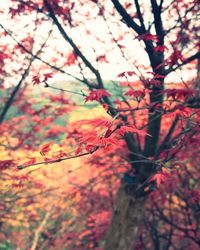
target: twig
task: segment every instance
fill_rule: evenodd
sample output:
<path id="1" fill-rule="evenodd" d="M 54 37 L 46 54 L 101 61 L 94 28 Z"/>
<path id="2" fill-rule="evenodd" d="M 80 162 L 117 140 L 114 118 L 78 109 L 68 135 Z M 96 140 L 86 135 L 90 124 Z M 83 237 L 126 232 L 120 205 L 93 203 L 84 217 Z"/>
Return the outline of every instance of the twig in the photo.
<path id="1" fill-rule="evenodd" d="M 64 161 L 70 159 L 72 159 L 80 157 L 94 153 L 96 150 L 92 152 L 88 152 L 77 155 L 70 156 L 66 157 L 53 160 L 45 161 L 40 162 L 26 165 L 22 166 L 24 165 L 21 165 L 17 166 L 17 169 L 20 170 L 33 166 L 38 166 L 44 164 L 45 164 L 45 165 L 59 162 Z"/>
<path id="2" fill-rule="evenodd" d="M 51 213 L 49 212 L 47 212 L 44 217 L 44 218 L 39 226 L 36 230 L 34 236 L 33 242 L 31 247 L 30 250 L 35 250 L 37 247 L 39 241 L 40 235 L 44 229 L 45 225 L 46 225 Z"/>

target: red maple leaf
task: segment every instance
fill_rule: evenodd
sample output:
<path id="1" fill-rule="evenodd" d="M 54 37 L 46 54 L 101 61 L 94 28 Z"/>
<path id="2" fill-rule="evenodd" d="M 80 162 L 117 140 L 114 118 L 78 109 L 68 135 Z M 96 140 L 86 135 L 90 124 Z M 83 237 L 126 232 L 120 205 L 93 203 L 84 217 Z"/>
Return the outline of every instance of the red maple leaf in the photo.
<path id="1" fill-rule="evenodd" d="M 135 74 L 135 72 L 131 71 L 127 71 L 123 72 L 117 75 L 117 77 L 125 77 L 126 75 L 131 76 Z"/>
<path id="2" fill-rule="evenodd" d="M 44 156 L 48 153 L 51 149 L 52 142 L 49 143 L 45 144 L 44 144 L 41 149 L 40 152 L 41 155 Z"/>
<path id="3" fill-rule="evenodd" d="M 86 95 L 85 102 L 90 101 L 97 100 L 95 101 L 100 101 L 101 98 L 108 96 L 108 97 L 111 96 L 110 93 L 109 93 L 104 89 L 100 89 L 92 91 L 91 91 L 87 97 Z"/>
<path id="4" fill-rule="evenodd" d="M 110 127 L 111 125 L 111 120 L 110 120 L 103 118 L 96 118 L 98 119 L 83 120 L 77 122 L 76 124 L 81 125 L 90 125 L 96 127 Z"/>
<path id="5" fill-rule="evenodd" d="M 100 55 L 102 56 L 97 57 L 97 61 L 101 62 L 102 63 L 109 63 L 109 62 L 106 57 L 106 55 Z"/>
<path id="6" fill-rule="evenodd" d="M 32 79 L 33 85 L 39 84 L 41 81 L 40 82 L 40 78 L 37 74 L 35 77 L 34 75 Z"/>
<path id="7" fill-rule="evenodd" d="M 13 161 L 11 160 L 2 160 L 4 161 L 0 161 L 0 170 L 2 170 L 6 169 L 12 165 L 13 165 Z"/>
<path id="8" fill-rule="evenodd" d="M 74 64 L 77 58 L 76 54 L 72 52 L 72 53 L 69 54 L 67 60 L 67 65 L 70 66 Z"/>
<path id="9" fill-rule="evenodd" d="M 190 97 L 194 94 L 194 90 L 193 89 L 189 89 L 190 88 L 186 89 L 168 89 L 164 90 L 164 94 L 165 93 L 167 94 L 167 98 L 173 97 L 171 98 L 176 99 Z"/>
<path id="10" fill-rule="evenodd" d="M 185 59 L 183 55 L 182 56 L 182 51 L 175 49 L 174 51 L 169 57 L 166 61 L 167 63 L 171 65 L 175 64 L 180 60 L 182 63 Z"/>
<path id="11" fill-rule="evenodd" d="M 159 45 L 155 47 L 154 50 L 156 52 L 163 52 L 168 49 L 166 46 L 163 45 Z"/>
<path id="12" fill-rule="evenodd" d="M 164 183 L 168 180 L 169 180 L 170 174 L 168 170 L 164 168 L 163 167 L 162 171 L 161 171 L 157 173 L 153 176 L 151 177 L 149 181 L 152 182 L 150 181 L 155 181 L 157 185 L 161 185 L 159 184 Z"/>
<path id="13" fill-rule="evenodd" d="M 128 76 L 131 76 L 135 74 L 136 73 L 132 71 L 128 71 L 126 72 Z"/>
<path id="14" fill-rule="evenodd" d="M 21 166 L 26 167 L 24 166 L 28 166 L 32 164 L 36 163 L 36 158 L 35 157 L 31 157 L 33 158 L 29 158 L 31 159 L 21 164 Z"/>
<path id="15" fill-rule="evenodd" d="M 125 135 L 123 134 L 130 133 L 136 133 L 142 136 L 148 135 L 151 136 L 145 132 L 145 131 L 134 128 L 130 126 L 121 126 L 119 130 L 119 133 L 123 136 Z"/>
<path id="16" fill-rule="evenodd" d="M 48 79 L 53 77 L 52 74 L 54 73 L 45 73 L 44 76 L 44 81 L 47 81 Z"/>
<path id="17" fill-rule="evenodd" d="M 145 33 L 147 34 L 143 34 L 139 36 L 138 37 L 139 40 L 152 41 L 150 40 L 157 42 L 159 42 L 159 39 L 157 35 L 154 35 L 150 33 Z"/>
<path id="18" fill-rule="evenodd" d="M 14 183 L 12 184 L 12 188 L 20 188 L 24 187 L 24 184 L 20 182 L 18 183 Z"/>
<path id="19" fill-rule="evenodd" d="M 144 91 L 138 90 L 131 90 L 133 89 L 129 90 L 124 94 L 127 96 L 131 96 L 137 98 L 143 98 L 145 94 Z"/>
<path id="20" fill-rule="evenodd" d="M 84 145 L 80 144 L 79 146 L 75 151 L 75 155 L 79 155 L 81 153 L 82 147 Z"/>
<path id="21" fill-rule="evenodd" d="M 85 148 L 87 152 L 90 152 L 91 153 L 95 151 L 97 147 L 93 146 L 95 145 L 88 144 Z"/>

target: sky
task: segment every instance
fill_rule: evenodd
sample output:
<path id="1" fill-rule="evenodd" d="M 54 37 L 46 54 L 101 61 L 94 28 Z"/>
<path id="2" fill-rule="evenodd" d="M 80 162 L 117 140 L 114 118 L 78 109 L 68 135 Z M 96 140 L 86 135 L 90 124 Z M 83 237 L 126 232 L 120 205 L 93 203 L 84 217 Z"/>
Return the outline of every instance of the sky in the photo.
<path id="1" fill-rule="evenodd" d="M 98 65 L 98 68 L 102 75 L 102 79 L 117 80 L 117 75 L 124 71 L 137 71 L 135 67 L 136 63 L 128 64 L 126 60 L 122 58 L 119 49 L 110 47 L 109 38 L 107 34 L 108 28 L 104 21 L 97 19 L 90 22 L 89 20 L 87 23 L 87 29 L 93 33 L 98 34 L 99 40 L 104 40 L 108 50 L 106 54 L 107 59 L 109 63 L 103 63 Z M 149 63 L 147 56 L 142 47 L 142 43 L 135 39 L 130 34 L 126 34 L 123 40 L 120 44 L 130 49 L 127 52 L 128 55 L 133 63 L 134 59 L 139 65 L 143 65 L 147 66 Z M 67 28 L 65 28 L 67 32 L 71 33 L 72 37 L 77 43 L 81 43 L 81 47 L 87 48 L 86 54 L 90 58 L 94 58 L 94 52 L 93 47 L 95 47 L 96 40 L 88 36 L 83 32 L 83 28 L 80 26 L 72 31 Z M 2 13 L 0 17 L 0 22 L 8 29 L 13 32 L 13 35 L 19 39 L 21 35 L 23 38 L 23 27 L 26 23 L 28 19 L 30 20 L 30 16 L 22 18 L 18 20 L 10 20 L 6 14 Z M 57 47 L 62 51 L 63 47 L 63 53 L 66 53 L 66 41 L 60 36 L 55 27 L 55 33 L 60 39 L 51 39 L 51 43 L 45 55 L 45 60 L 49 61 L 48 60 L 53 54 L 52 47 Z M 184 71 L 180 72 L 178 71 L 171 74 L 167 77 L 167 82 L 180 82 L 182 78 L 185 80 L 189 79 L 195 72 L 193 71 Z M 38 31 L 41 35 L 39 36 L 43 37 L 43 34 L 46 34 L 50 27 L 50 24 L 39 27 Z M 72 78 L 64 76 L 59 73 L 54 76 L 54 81 L 69 80 Z M 10 0 L 0 1 L 0 9 L 7 8 L 12 5 Z M 72 74 L 77 74 L 77 69 L 74 67 L 68 67 L 66 71 Z M 121 32 L 117 28 L 117 26 L 113 25 L 112 30 L 113 34 L 116 35 Z M 101 51 L 101 49 L 98 44 L 99 54 Z M 105 48 L 102 49 L 102 53 L 105 53 Z M 23 19 L 25 23 L 22 22 Z"/>

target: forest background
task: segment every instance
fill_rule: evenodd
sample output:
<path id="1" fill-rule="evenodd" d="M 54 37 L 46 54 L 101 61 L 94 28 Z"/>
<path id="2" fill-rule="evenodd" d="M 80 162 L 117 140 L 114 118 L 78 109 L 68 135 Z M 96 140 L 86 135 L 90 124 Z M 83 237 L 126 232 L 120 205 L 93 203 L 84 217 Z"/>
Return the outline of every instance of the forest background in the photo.
<path id="1" fill-rule="evenodd" d="M 199 40 L 199 3 L 194 0 L 145 0 L 141 1 L 95 0 L 68 1 L 60 0 L 9 0 L 0 2 L 0 100 L 0 169 L 1 173 L 0 210 L 0 250 L 20 249 L 113 250 L 140 250 L 147 249 L 164 250 L 199 249 L 200 235 L 199 147 L 199 115 L 200 101 L 199 78 L 200 63 Z"/>

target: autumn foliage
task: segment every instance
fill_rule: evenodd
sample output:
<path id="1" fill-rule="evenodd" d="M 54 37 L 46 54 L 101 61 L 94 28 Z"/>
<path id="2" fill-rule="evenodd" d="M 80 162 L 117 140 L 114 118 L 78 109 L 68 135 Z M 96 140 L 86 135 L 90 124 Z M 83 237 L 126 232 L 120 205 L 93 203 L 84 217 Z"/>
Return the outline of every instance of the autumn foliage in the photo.
<path id="1" fill-rule="evenodd" d="M 186 249 L 191 250 L 199 250 L 200 238 L 200 197 L 199 182 L 200 100 L 199 77 L 200 58 L 199 49 L 199 27 L 198 18 L 199 6 L 196 0 L 163 1 L 153 0 L 149 1 L 87 0 L 76 1 L 50 0 L 10 0 L 2 4 L 1 14 L 5 18 L 0 25 L 1 40 L 0 65 L 0 157 L 1 186 L 0 197 L 0 250 L 22 249 L 115 250 L 171 249 L 176 250 Z"/>

